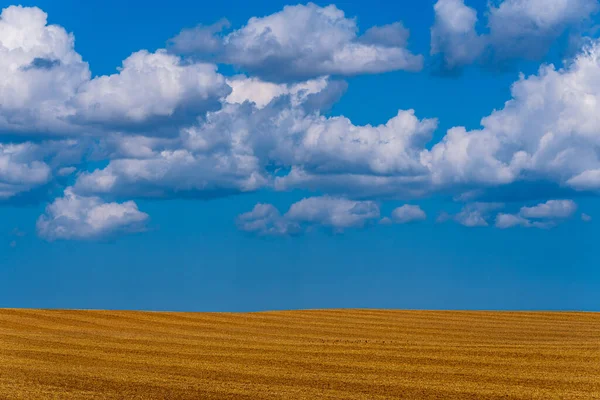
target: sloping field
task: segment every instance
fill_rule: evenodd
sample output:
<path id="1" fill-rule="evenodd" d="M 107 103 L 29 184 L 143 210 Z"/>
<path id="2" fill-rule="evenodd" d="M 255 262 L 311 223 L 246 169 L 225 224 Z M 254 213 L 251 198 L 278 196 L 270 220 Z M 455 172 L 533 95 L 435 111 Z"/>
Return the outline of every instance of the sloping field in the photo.
<path id="1" fill-rule="evenodd" d="M 16 310 L 0 310 L 0 398 L 13 399 L 270 399 L 513 399 L 600 399 L 600 313 L 512 313 L 337 310 L 254 313 L 250 314 Z"/>

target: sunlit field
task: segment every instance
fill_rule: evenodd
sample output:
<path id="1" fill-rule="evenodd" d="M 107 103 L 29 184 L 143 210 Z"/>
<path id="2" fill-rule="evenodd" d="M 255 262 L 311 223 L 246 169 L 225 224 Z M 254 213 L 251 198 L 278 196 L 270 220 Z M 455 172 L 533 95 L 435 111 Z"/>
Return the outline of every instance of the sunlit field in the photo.
<path id="1" fill-rule="evenodd" d="M 156 313 L 142 312 L 15 310 L 0 310 L 0 398 L 15 399 L 319 399 L 511 399 L 600 399 L 600 313 L 544 313 L 342 310 L 299 311 L 238 314 L 220 313 Z"/>

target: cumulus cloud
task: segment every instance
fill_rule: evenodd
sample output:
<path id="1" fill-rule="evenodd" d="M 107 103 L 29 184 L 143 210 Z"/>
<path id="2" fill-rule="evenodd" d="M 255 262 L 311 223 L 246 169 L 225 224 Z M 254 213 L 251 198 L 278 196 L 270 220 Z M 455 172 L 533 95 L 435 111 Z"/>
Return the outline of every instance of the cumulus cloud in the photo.
<path id="1" fill-rule="evenodd" d="M 504 207 L 504 203 L 492 203 L 476 202 L 467 204 L 456 214 L 452 215 L 444 212 L 438 216 L 437 221 L 439 223 L 445 222 L 449 220 L 452 220 L 466 227 L 485 227 L 489 226 L 489 221 L 493 213 L 494 212 Z"/>
<path id="2" fill-rule="evenodd" d="M 273 235 L 280 236 L 301 234 L 314 227 L 326 227 L 338 232 L 351 228 L 361 228 L 376 221 L 380 216 L 380 209 L 376 202 L 368 201 L 354 201 L 342 198 L 325 196 L 306 198 L 293 204 L 283 216 L 272 204 L 257 204 L 252 211 L 241 215 L 236 219 L 239 229 L 261 235 Z"/>
<path id="3" fill-rule="evenodd" d="M 542 66 L 537 75 L 520 78 L 511 88 L 513 98 L 507 102 L 503 108 L 482 119 L 482 128 L 470 131 L 462 127 L 455 127 L 449 130 L 446 136 L 430 150 L 425 150 L 421 155 L 421 160 L 431 171 L 432 182 L 439 186 L 473 186 L 481 188 L 510 184 L 519 181 L 540 181 L 551 182 L 560 187 L 569 187 L 580 190 L 598 190 L 600 186 L 595 185 L 594 172 L 600 169 L 598 127 L 600 123 L 600 42 L 595 41 L 561 70 L 551 65 Z"/>
<path id="4" fill-rule="evenodd" d="M 203 115 L 206 111 L 220 108 L 219 100 L 230 93 L 231 89 L 227 84 L 224 77 L 216 72 L 216 66 L 202 63 L 182 64 L 180 58 L 161 50 L 153 53 L 143 50 L 133 54 L 123 61 L 123 66 L 117 74 L 97 77 L 79 87 L 78 91 L 72 102 L 75 108 L 73 120 L 86 124 L 100 124 L 104 127 L 130 128 L 140 124 L 147 130 L 150 124 L 154 126 L 162 122 L 171 125 L 193 122 L 198 115 Z"/>
<path id="5" fill-rule="evenodd" d="M 343 11 L 332 5 L 321 7 L 311 3 L 305 5 L 285 6 L 282 11 L 263 17 L 252 17 L 243 27 L 217 39 L 213 35 L 207 40 L 207 30 L 203 28 L 184 30 L 175 38 L 170 41 L 175 44 L 173 50 L 188 53 L 193 49 L 202 53 L 216 53 L 215 60 L 239 66 L 253 74 L 271 81 L 305 80 L 321 76 L 334 75 L 346 76 L 400 70 L 417 71 L 422 68 L 423 61 L 422 56 L 412 54 L 406 47 L 408 32 L 400 23 L 370 28 L 363 36 L 359 36 L 356 20 L 346 17 Z"/>
<path id="6" fill-rule="evenodd" d="M 578 206 L 571 200 L 551 200 L 531 207 L 521 207 L 519 214 L 498 214 L 496 221 L 496 227 L 503 229 L 519 226 L 526 227 L 533 227 L 545 229 L 554 227 L 560 220 L 570 218 L 575 212 Z"/>
<path id="7" fill-rule="evenodd" d="M 301 189 L 324 194 L 295 204 L 283 215 L 271 205 L 262 205 L 238 220 L 241 229 L 269 235 L 302 233 L 309 227 L 324 226 L 335 231 L 364 226 L 380 219 L 378 201 L 448 195 L 471 203 L 449 218 L 467 226 L 488 226 L 500 206 L 493 202 L 505 197 L 518 185 L 519 195 L 527 201 L 570 196 L 575 191 L 594 192 L 600 191 L 600 41 L 592 40 L 578 56 L 560 68 L 544 64 L 536 75 L 520 77 L 511 87 L 512 99 L 483 119 L 479 130 L 453 126 L 439 142 L 430 144 L 439 123 L 412 110 L 401 110 L 384 125 L 358 125 L 345 116 L 329 116 L 324 113 L 343 93 L 347 83 L 325 75 L 347 75 L 413 68 L 399 61 L 421 60 L 406 50 L 408 32 L 401 23 L 372 27 L 359 36 L 355 21 L 334 6 L 320 7 L 312 4 L 290 7 L 267 17 L 251 19 L 245 26 L 228 34 L 221 33 L 226 24 L 182 33 L 166 50 L 134 52 L 114 75 L 91 78 L 89 68 L 74 48 L 74 36 L 58 26 L 46 24 L 47 15 L 37 8 L 9 7 L 1 12 L 0 29 L 0 200 L 14 199 L 37 190 L 49 193 L 46 186 L 76 183 L 52 205 L 71 204 L 83 211 L 69 220 L 50 210 L 41 220 L 41 232 L 74 232 L 71 238 L 104 236 L 104 232 L 129 230 L 129 216 L 138 216 L 131 203 L 109 203 L 121 199 L 186 197 L 213 198 L 268 188 L 282 191 Z M 498 55 L 506 42 L 517 41 L 527 48 L 529 37 L 549 37 L 572 27 L 595 10 L 590 1 L 578 0 L 572 10 L 557 0 L 555 9 L 539 10 L 528 6 L 536 2 L 509 0 L 490 6 L 490 33 L 477 33 L 477 15 L 460 0 L 440 0 L 436 5 L 436 24 L 432 30 L 435 51 L 457 64 L 474 62 L 465 58 L 493 49 Z M 553 201 L 496 216 L 497 227 L 549 225 L 560 219 L 560 213 L 571 213 L 568 202 Z M 255 75 L 222 76 L 214 66 L 176 53 L 213 53 L 216 60 L 230 62 Z M 87 210 L 98 208 L 109 211 L 124 210 L 125 222 L 89 227 Z M 402 223 L 426 218 L 424 212 L 414 205 L 396 209 L 389 220 Z M 519 13 L 517 26 L 503 27 L 502 20 Z M 561 192 L 548 195 L 535 189 L 541 183 Z M 3 143 L 16 134 L 28 134 L 13 143 Z M 84 234 L 64 223 L 81 224 Z M 87 161 L 99 162 L 102 167 L 92 170 Z M 51 135 L 74 135 L 67 138 L 47 138 Z"/>
<path id="8" fill-rule="evenodd" d="M 476 33 L 476 26 L 478 19 L 476 10 L 465 5 L 464 0 L 439 0 L 434 4 L 435 22 L 431 29 L 431 55 L 441 54 L 447 67 L 453 67 L 472 63 L 479 58 L 485 46 L 485 39 Z"/>
<path id="9" fill-rule="evenodd" d="M 36 159 L 37 150 L 33 144 L 28 143 L 22 144 L 0 144 L 0 200 L 11 198 L 19 193 L 26 192 L 36 187 L 48 183 L 52 175 L 51 168 L 44 162 Z"/>
<path id="10" fill-rule="evenodd" d="M 95 239 L 107 237 L 120 233 L 138 231 L 143 230 L 149 215 L 139 211 L 137 205 L 132 201 L 121 203 L 107 203 L 96 197 L 84 197 L 76 195 L 71 189 L 67 187 L 63 197 L 57 199 L 51 204 L 46 207 L 46 212 L 37 220 L 37 231 L 40 236 L 48 241 L 61 240 L 76 240 Z"/>
<path id="11" fill-rule="evenodd" d="M 489 2 L 486 14 L 488 33 L 477 33 L 478 16 L 476 10 L 466 5 L 464 0 L 438 0 L 434 6 L 435 21 L 431 31 L 431 54 L 439 54 L 442 58 L 445 66 L 452 69 L 478 61 L 489 62 L 502 62 L 516 58 L 539 59 L 547 53 L 553 42 L 565 32 L 580 29 L 599 8 L 598 0 L 505 0 L 501 2 Z"/>
<path id="12" fill-rule="evenodd" d="M 392 222 L 400 224 L 404 224 L 412 222 L 422 221 L 427 218 L 426 214 L 419 206 L 415 205 L 404 205 L 393 210 L 392 215 Z"/>
<path id="13" fill-rule="evenodd" d="M 316 190 L 330 190 L 355 195 L 359 193 L 370 195 L 385 195 L 392 196 L 422 191 L 427 186 L 428 172 L 419 160 L 420 153 L 429 140 L 437 126 L 437 119 L 418 119 L 413 110 L 401 111 L 386 123 L 378 126 L 356 126 L 346 117 L 330 117 L 316 116 L 304 121 L 306 128 L 299 130 L 297 134 L 279 137 L 275 152 L 270 153 L 280 162 L 292 166 L 290 173 L 275 180 L 275 187 L 280 190 L 286 190 L 292 188 L 306 188 Z"/>
<path id="14" fill-rule="evenodd" d="M 523 207 L 520 212 L 523 217 L 533 219 L 544 219 L 567 218 L 571 216 L 575 213 L 577 206 L 573 200 L 550 200 L 546 202 L 532 207 Z"/>
<path id="15" fill-rule="evenodd" d="M 29 8 L 18 6 L 12 6 L 2 10 L 0 20 L 0 133 L 24 133 L 29 134 L 36 130 L 48 134 L 55 134 L 69 131 L 69 124 L 63 121 L 70 113 L 67 103 L 73 96 L 80 85 L 89 80 L 91 75 L 88 66 L 74 49 L 74 37 L 60 26 L 47 24 L 47 14 L 38 8 Z"/>
<path id="16" fill-rule="evenodd" d="M 80 135 L 94 133 L 99 135 L 115 129 L 128 130 L 163 131 L 166 124 L 171 128 L 192 122 L 198 116 L 220 107 L 220 99 L 231 91 L 223 76 L 217 73 L 215 65 L 202 63 L 183 63 L 179 57 L 162 50 L 151 53 L 144 50 L 134 53 L 124 61 L 117 74 L 92 78 L 88 65 L 74 49 L 74 36 L 60 26 L 47 24 L 47 14 L 35 7 L 12 6 L 2 10 L 0 17 L 0 123 L 0 134 Z M 89 129 L 92 124 L 96 130 Z"/>

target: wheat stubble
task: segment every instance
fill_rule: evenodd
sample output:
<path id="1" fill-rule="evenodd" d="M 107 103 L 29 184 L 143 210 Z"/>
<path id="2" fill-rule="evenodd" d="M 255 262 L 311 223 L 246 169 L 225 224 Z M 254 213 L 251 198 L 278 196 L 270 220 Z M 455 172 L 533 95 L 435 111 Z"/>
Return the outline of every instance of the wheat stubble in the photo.
<path id="1" fill-rule="evenodd" d="M 254 399 L 471 399 L 600 399 L 600 313 L 532 313 L 358 310 L 323 310 L 237 314 L 231 313 L 158 313 L 111 311 L 25 310 L 0 310 L 0 398 L 13 399 Z"/>

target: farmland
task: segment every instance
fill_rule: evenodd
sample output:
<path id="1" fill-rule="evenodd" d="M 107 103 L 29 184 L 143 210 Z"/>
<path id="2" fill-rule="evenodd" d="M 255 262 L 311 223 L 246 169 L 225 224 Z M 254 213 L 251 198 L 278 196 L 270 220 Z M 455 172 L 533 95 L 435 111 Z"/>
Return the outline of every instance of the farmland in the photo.
<path id="1" fill-rule="evenodd" d="M 174 313 L 107 311 L 33 310 L 0 309 L 0 399 L 78 398 L 83 399 L 392 399 L 400 398 L 419 399 L 600 399 L 600 314 L 578 313 L 328 310 L 253 313 Z"/>

